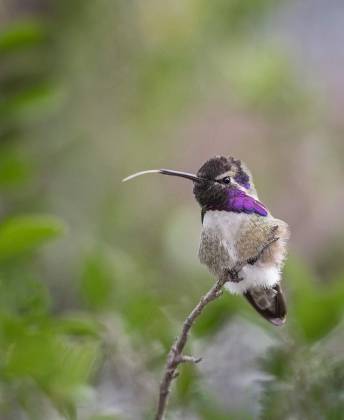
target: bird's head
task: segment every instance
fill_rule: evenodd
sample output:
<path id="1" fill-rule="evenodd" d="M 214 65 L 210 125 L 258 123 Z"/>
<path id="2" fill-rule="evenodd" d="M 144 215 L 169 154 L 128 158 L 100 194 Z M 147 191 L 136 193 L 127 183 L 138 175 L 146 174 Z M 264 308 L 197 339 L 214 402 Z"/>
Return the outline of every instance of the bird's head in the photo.
<path id="1" fill-rule="evenodd" d="M 256 194 L 248 171 L 239 159 L 237 160 L 232 157 L 216 156 L 206 161 L 201 167 L 196 174 L 166 169 L 156 169 L 139 172 L 129 176 L 122 181 L 126 181 L 141 175 L 148 173 L 159 173 L 165 175 L 182 177 L 193 181 L 194 186 L 193 191 L 196 199 L 203 209 L 220 209 L 226 207 L 231 190 L 235 191 L 239 190 Z"/>
<path id="2" fill-rule="evenodd" d="M 237 189 L 250 192 L 252 186 L 249 173 L 245 170 L 243 165 L 240 160 L 237 160 L 232 157 L 216 156 L 206 161 L 198 171 L 196 175 L 200 180 L 199 182 L 195 182 L 193 191 L 196 199 L 198 201 L 202 208 L 222 208 L 228 200 L 228 197 L 230 190 Z"/>

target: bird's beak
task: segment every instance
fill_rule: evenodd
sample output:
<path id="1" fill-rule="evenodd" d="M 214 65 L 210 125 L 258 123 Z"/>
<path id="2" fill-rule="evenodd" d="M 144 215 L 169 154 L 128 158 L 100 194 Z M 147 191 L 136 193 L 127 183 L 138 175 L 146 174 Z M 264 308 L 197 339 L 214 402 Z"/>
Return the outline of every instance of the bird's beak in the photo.
<path id="1" fill-rule="evenodd" d="M 140 172 L 138 172 L 127 177 L 122 180 L 122 182 L 125 182 L 139 176 L 149 173 L 157 173 L 161 174 L 166 175 L 181 177 L 197 182 L 206 180 L 197 176 L 197 175 L 185 172 L 166 169 L 154 169 L 152 170 L 148 170 Z"/>

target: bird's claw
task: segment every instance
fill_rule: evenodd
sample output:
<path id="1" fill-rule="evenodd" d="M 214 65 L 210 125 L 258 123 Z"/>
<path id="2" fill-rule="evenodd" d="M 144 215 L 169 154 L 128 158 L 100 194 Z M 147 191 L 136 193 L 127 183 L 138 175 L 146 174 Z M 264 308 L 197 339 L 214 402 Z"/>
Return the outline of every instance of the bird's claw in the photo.
<path id="1" fill-rule="evenodd" d="M 243 280 L 243 278 L 239 276 L 238 271 L 234 269 L 228 269 L 227 272 L 228 276 L 229 274 L 230 280 L 231 282 L 238 283 Z"/>

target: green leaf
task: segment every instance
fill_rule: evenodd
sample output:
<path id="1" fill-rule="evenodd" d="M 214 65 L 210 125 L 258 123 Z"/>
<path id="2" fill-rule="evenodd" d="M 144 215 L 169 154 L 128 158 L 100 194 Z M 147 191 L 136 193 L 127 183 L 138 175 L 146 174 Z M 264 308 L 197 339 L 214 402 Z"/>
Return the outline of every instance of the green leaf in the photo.
<path id="1" fill-rule="evenodd" d="M 30 164 L 27 159 L 22 156 L 18 151 L 9 149 L 10 150 L 2 150 L 0 158 L 0 189 L 7 189 L 14 186 L 16 187 L 27 182 L 30 177 L 32 169 Z"/>
<path id="2" fill-rule="evenodd" d="M 79 400 L 84 398 L 88 391 L 88 381 L 95 368 L 100 356 L 99 341 L 92 338 L 80 337 L 80 339 L 62 334 L 58 334 L 58 331 L 54 331 L 53 326 L 49 319 L 43 319 L 38 322 L 34 322 L 25 319 L 3 318 L 0 327 L 1 336 L 8 349 L 6 359 L 2 361 L 4 378 L 12 379 L 31 378 L 36 381 L 45 392 L 50 395 L 55 402 L 60 404 Z"/>
<path id="3" fill-rule="evenodd" d="M 344 286 L 342 281 L 334 282 L 328 282 L 326 284 L 317 284 L 311 273 L 303 263 L 294 257 L 291 257 L 286 267 L 285 274 L 287 278 L 287 282 L 290 286 L 292 296 L 290 300 L 290 313 L 296 318 L 297 324 L 304 338 L 309 342 L 313 342 L 320 339 L 329 333 L 333 327 L 335 327 L 342 317 L 343 313 Z"/>
<path id="4" fill-rule="evenodd" d="M 325 291 L 323 295 L 304 296 L 303 300 L 296 305 L 295 312 L 296 316 L 303 333 L 303 334 L 307 341 L 312 342 L 320 339 L 326 335 L 340 320 L 340 313 L 337 307 L 334 306 Z"/>
<path id="5" fill-rule="evenodd" d="M 13 122 L 23 122 L 30 121 L 34 119 L 40 119 L 58 108 L 64 96 L 63 91 L 53 84 L 44 82 L 26 88 L 15 94 L 10 95 L 0 103 L 0 119 Z"/>
<path id="6" fill-rule="evenodd" d="M 85 317 L 82 317 L 79 313 L 74 315 L 60 317 L 56 322 L 55 331 L 70 335 L 82 337 L 83 336 L 98 337 L 101 330 L 101 325 L 95 321 Z"/>
<path id="7" fill-rule="evenodd" d="M 27 215 L 13 217 L 7 220 L 0 225 L 0 260 L 7 259 L 35 249 L 46 242 L 59 236 L 65 232 L 65 225 L 61 220 L 55 217 L 44 215 Z"/>
<path id="8" fill-rule="evenodd" d="M 46 36 L 44 26 L 38 22 L 32 21 L 28 21 L 10 25 L 7 29 L 3 30 L 0 34 L 0 53 L 10 52 L 25 48 L 34 46 L 40 43 L 45 40 Z"/>
<path id="9" fill-rule="evenodd" d="M 3 312 L 12 313 L 25 313 L 26 316 L 30 315 L 35 316 L 45 314 L 47 313 L 51 302 L 47 284 L 38 280 L 35 276 L 28 272 L 15 271 L 14 273 L 8 273 L 0 275 L 0 307 Z"/>
<path id="10" fill-rule="evenodd" d="M 94 309 L 101 309 L 106 307 L 110 300 L 113 292 L 113 287 L 115 283 L 114 274 L 113 274 L 109 263 L 104 256 L 98 253 L 87 258 L 86 260 L 81 278 L 81 293 L 87 305 Z"/>

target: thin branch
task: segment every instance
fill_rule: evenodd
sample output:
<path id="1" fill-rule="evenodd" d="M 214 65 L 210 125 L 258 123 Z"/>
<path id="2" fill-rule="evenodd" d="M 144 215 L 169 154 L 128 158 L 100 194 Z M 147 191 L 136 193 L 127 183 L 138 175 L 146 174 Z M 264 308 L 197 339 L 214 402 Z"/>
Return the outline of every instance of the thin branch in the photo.
<path id="1" fill-rule="evenodd" d="M 195 307 L 184 321 L 181 333 L 172 346 L 168 355 L 164 374 L 160 385 L 159 400 L 155 420 L 162 420 L 164 416 L 172 382 L 178 375 L 177 368 L 180 363 L 199 363 L 202 359 L 191 356 L 183 355 L 182 353 L 187 342 L 189 332 L 196 320 L 201 314 L 206 305 L 221 296 L 223 292 L 222 288 L 227 281 L 238 281 L 238 273 L 245 264 L 240 263 L 236 265 L 236 267 L 226 273 L 227 275 L 217 280 L 217 281 L 209 291 L 203 296 Z"/>

